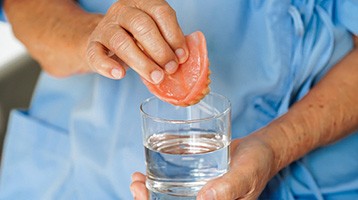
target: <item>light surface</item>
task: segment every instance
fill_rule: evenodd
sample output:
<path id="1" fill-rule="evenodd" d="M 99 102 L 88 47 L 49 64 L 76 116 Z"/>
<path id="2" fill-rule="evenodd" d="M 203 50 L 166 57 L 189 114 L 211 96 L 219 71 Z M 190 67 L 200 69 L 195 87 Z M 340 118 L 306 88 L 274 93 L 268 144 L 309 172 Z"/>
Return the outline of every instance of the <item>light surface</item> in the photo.
<path id="1" fill-rule="evenodd" d="M 7 63 L 15 59 L 20 55 L 26 52 L 25 47 L 16 39 L 11 30 L 11 26 L 10 25 L 6 23 L 0 22 L 0 71 L 7 67 Z"/>

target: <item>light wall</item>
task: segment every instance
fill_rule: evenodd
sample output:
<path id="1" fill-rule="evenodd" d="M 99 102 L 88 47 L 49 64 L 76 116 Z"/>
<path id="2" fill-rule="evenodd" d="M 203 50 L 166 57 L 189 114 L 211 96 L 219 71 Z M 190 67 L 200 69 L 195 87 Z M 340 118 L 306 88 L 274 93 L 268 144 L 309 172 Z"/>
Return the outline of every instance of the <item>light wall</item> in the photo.
<path id="1" fill-rule="evenodd" d="M 6 67 L 6 65 L 5 64 L 13 60 L 20 55 L 26 52 L 24 46 L 16 39 L 12 33 L 10 25 L 6 23 L 0 22 L 0 74 L 2 68 Z"/>

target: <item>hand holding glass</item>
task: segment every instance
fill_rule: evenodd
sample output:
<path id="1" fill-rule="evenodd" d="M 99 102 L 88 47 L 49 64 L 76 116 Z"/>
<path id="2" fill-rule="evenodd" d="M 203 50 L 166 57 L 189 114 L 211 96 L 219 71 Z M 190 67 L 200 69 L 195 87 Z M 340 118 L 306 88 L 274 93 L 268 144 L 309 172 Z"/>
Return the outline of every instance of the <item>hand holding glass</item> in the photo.
<path id="1" fill-rule="evenodd" d="M 145 148 L 147 175 L 146 185 L 150 192 L 168 195 L 180 199 L 190 199 L 186 197 L 195 197 L 198 192 L 207 181 L 222 175 L 228 170 L 229 158 L 229 146 L 231 138 L 231 109 L 229 100 L 223 96 L 213 93 L 209 93 L 205 98 L 195 105 L 187 107 L 178 107 L 164 102 L 155 97 L 150 98 L 144 101 L 141 106 L 142 121 L 143 141 Z"/>

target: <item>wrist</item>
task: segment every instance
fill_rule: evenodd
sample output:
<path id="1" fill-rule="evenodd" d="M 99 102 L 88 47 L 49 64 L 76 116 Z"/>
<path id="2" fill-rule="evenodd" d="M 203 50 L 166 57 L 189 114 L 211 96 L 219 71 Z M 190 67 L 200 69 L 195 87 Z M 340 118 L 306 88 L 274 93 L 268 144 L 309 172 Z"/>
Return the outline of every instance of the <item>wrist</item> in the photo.
<path id="1" fill-rule="evenodd" d="M 86 61 L 86 52 L 89 37 L 103 16 L 99 15 L 86 13 L 81 13 L 67 18 L 63 18 L 61 21 L 55 22 L 52 25 L 46 26 L 46 30 L 42 33 L 37 42 L 30 41 L 32 43 L 28 46 L 29 51 L 40 63 L 44 69 L 46 71 L 50 74 L 55 76 L 62 77 L 80 73 L 89 72 L 90 69 Z"/>
<path id="2" fill-rule="evenodd" d="M 287 166 L 291 163 L 304 155 L 310 151 L 315 148 L 314 137 L 310 136 L 306 138 L 307 134 L 305 134 L 306 129 L 304 121 L 298 122 L 298 118 L 294 121 L 290 120 L 291 112 L 287 117 L 287 114 L 277 119 L 267 126 L 252 134 L 257 138 L 262 141 L 272 153 L 273 157 L 273 161 L 270 166 L 271 172 L 271 177 L 278 173 L 282 169 Z"/>
<path id="3" fill-rule="evenodd" d="M 87 13 L 76 5 L 74 1 L 48 1 L 44 0 L 34 1 L 17 1 L 7 0 L 4 6 L 6 10 L 15 35 L 26 47 L 28 51 L 41 65 L 44 70 L 53 75 L 62 77 L 67 76 L 81 72 L 89 71 L 89 67 L 87 66 L 85 56 L 89 36 L 101 19 L 101 15 Z"/>
<path id="4" fill-rule="evenodd" d="M 249 169 L 262 169 L 266 172 L 260 175 L 263 182 L 271 179 L 279 170 L 277 163 L 277 156 L 280 156 L 276 150 L 268 140 L 262 135 L 265 131 L 264 129 L 260 129 L 260 130 L 241 139 L 236 139 L 231 142 L 230 147 L 231 151 L 230 154 L 232 155 L 231 168 L 235 169 L 243 169 L 242 167 L 250 163 Z"/>

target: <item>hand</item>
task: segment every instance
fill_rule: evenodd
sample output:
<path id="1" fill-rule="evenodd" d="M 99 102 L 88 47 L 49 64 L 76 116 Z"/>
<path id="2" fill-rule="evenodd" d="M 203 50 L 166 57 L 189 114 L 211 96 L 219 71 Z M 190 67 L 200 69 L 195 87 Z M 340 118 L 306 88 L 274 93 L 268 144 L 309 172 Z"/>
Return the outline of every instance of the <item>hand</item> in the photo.
<path id="1" fill-rule="evenodd" d="M 87 52 L 87 59 L 92 70 L 110 78 L 118 79 L 124 77 L 125 73 L 125 67 L 128 66 L 132 68 L 145 79 L 155 84 L 160 83 L 164 76 L 163 69 L 170 74 L 175 72 L 179 63 L 184 63 L 188 56 L 188 49 L 186 45 L 184 36 L 178 24 L 174 10 L 163 0 L 150 0 L 152 1 L 140 0 L 136 1 L 132 0 L 124 0 L 115 2 L 90 36 Z"/>
<path id="2" fill-rule="evenodd" d="M 231 162 L 229 171 L 223 176 L 208 182 L 199 192 L 197 199 L 202 200 L 220 199 L 221 200 L 248 199 L 257 199 L 270 179 L 276 172 L 274 162 L 274 154 L 272 149 L 265 143 L 253 135 L 250 135 L 246 137 L 247 138 L 234 140 L 231 145 Z"/>
<path id="3" fill-rule="evenodd" d="M 222 200 L 247 199 L 257 199 L 270 179 L 275 174 L 274 163 L 274 154 L 271 148 L 257 137 L 252 135 L 250 135 L 243 139 L 234 140 L 231 144 L 231 159 L 230 170 L 223 176 L 208 182 L 200 191 L 196 199 L 203 200 L 219 199 Z M 135 198 L 142 199 L 148 199 L 148 192 L 145 186 L 145 177 L 143 174 L 136 172 L 132 176 L 131 190 Z"/>

